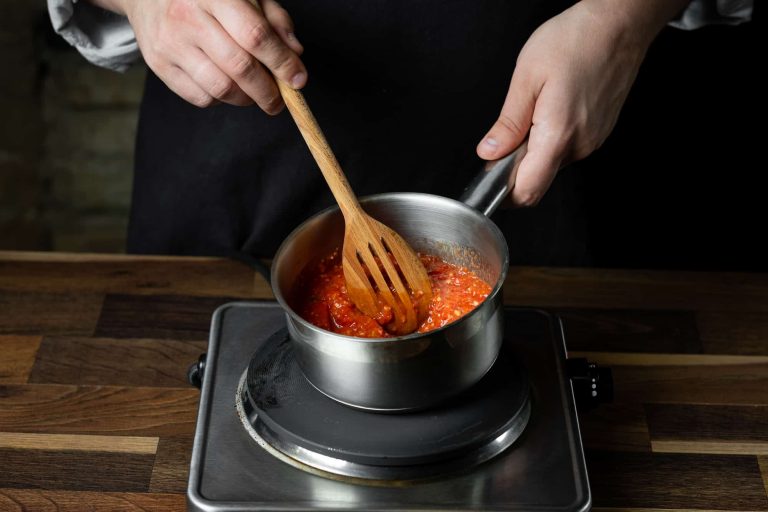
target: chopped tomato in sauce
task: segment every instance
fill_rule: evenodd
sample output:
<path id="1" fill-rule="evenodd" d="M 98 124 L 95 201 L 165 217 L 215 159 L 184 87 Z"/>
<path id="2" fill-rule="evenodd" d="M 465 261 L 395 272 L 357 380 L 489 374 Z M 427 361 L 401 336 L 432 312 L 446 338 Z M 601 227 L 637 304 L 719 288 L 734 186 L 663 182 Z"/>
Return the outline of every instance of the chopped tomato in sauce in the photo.
<path id="1" fill-rule="evenodd" d="M 392 310 L 385 305 L 375 319 L 365 315 L 352 303 L 347 293 L 339 251 L 333 253 L 302 273 L 293 292 L 293 307 L 301 317 L 320 328 L 345 335 L 370 338 L 382 338 L 393 337 L 383 327 L 393 319 Z M 432 287 L 433 295 L 426 318 L 416 331 L 422 333 L 437 329 L 462 317 L 482 303 L 491 291 L 491 287 L 467 268 L 448 263 L 433 255 L 418 254 L 428 273 Z"/>

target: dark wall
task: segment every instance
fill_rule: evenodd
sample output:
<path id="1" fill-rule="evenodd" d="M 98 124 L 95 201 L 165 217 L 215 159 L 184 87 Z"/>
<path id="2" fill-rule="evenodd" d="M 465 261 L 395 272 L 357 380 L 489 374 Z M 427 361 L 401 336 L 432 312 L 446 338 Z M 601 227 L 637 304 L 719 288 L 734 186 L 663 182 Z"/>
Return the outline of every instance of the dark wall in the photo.
<path id="1" fill-rule="evenodd" d="M 761 150 L 766 146 L 765 129 L 761 127 L 765 111 L 765 80 L 758 77 L 758 66 L 765 67 L 765 55 L 757 49 L 759 18 L 755 22 L 735 27 L 712 27 L 690 32 L 667 28 L 653 45 L 614 132 L 604 146 L 583 163 L 587 178 L 591 249 L 595 266 L 746 270 L 768 270 L 768 251 L 764 248 L 768 234 L 768 201 L 766 197 L 766 169 Z"/>

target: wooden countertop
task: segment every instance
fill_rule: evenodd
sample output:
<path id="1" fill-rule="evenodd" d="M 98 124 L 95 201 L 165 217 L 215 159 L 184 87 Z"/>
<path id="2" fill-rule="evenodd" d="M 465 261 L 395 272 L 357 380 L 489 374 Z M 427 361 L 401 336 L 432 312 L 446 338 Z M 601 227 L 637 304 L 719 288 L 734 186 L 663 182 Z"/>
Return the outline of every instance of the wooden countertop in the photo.
<path id="1" fill-rule="evenodd" d="M 234 299 L 270 298 L 269 286 L 249 267 L 232 261 L 209 258 L 145 257 L 0 252 L 0 510 L 152 510 L 163 511 L 184 510 L 186 482 L 199 391 L 186 384 L 186 369 L 206 348 L 210 316 L 216 306 Z M 562 315 L 571 355 L 582 355 L 614 369 L 616 402 L 580 416 L 596 510 L 768 510 L 768 275 L 580 269 L 513 268 L 505 292 L 506 304 L 539 307 Z"/>

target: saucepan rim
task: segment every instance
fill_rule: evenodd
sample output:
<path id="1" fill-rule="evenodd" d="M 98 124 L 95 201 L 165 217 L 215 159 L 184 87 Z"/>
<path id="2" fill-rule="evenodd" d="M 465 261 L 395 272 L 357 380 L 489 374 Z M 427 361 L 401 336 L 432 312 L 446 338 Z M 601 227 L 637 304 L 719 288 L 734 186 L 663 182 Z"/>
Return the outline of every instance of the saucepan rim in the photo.
<path id="1" fill-rule="evenodd" d="M 294 228 L 281 244 L 275 255 L 271 269 L 271 288 L 276 299 L 283 309 L 296 321 L 306 328 L 326 336 L 330 335 L 346 341 L 370 344 L 398 342 L 419 341 L 448 329 L 466 320 L 488 302 L 494 299 L 502 288 L 509 269 L 509 252 L 506 240 L 498 226 L 488 217 L 474 208 L 460 201 L 446 197 L 433 194 L 414 192 L 390 192 L 366 196 L 358 199 L 363 207 L 368 202 L 393 198 L 417 200 L 425 198 L 447 202 L 454 206 L 459 206 L 464 212 L 489 225 L 491 231 L 500 243 L 502 254 L 501 270 L 497 281 L 486 298 L 472 310 L 461 317 L 439 328 L 423 333 L 415 332 L 407 335 L 387 338 L 365 338 L 336 333 L 316 326 L 299 315 L 288 303 L 278 285 L 277 272 L 278 264 L 283 254 L 308 224 L 316 219 L 339 209 L 338 205 L 331 206 L 313 215 Z"/>

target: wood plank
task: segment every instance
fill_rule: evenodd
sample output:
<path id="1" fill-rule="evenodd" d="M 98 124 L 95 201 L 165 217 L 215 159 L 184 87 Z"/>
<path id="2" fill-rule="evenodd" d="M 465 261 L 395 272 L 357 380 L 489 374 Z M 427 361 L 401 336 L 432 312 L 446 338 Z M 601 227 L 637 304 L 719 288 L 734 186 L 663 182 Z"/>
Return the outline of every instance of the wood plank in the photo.
<path id="1" fill-rule="evenodd" d="M 0 489 L 0 510 L 7 512 L 181 512 L 186 511 L 186 500 L 184 495 L 174 494 L 126 493 L 25 489 L 6 489 Z"/>
<path id="2" fill-rule="evenodd" d="M 688 311 L 607 310 L 586 309 L 558 309 L 553 312 L 559 315 L 563 322 L 568 349 L 613 352 L 649 352 L 700 353 L 702 349 L 697 329 L 695 312 Z"/>
<path id="3" fill-rule="evenodd" d="M 579 420 L 584 446 L 589 449 L 623 451 L 651 451 L 650 439 L 643 406 L 639 403 L 613 403 L 611 404 L 603 404 L 599 407 L 579 415 Z"/>
<path id="4" fill-rule="evenodd" d="M 701 338 L 703 348 L 706 353 L 768 355 L 768 317 L 765 313 L 706 311 L 697 312 L 697 323 Z"/>
<path id="5" fill-rule="evenodd" d="M 627 507 L 594 507 L 590 510 L 593 512 L 723 512 L 722 509 L 707 509 L 679 508 L 675 509 L 667 508 L 649 508 Z"/>
<path id="6" fill-rule="evenodd" d="M 572 268 L 520 267 L 515 266 L 510 268 L 504 294 L 505 304 L 529 307 L 556 308 L 572 308 L 680 310 L 742 311 L 768 312 L 768 274 L 758 273 L 694 272 Z"/>
<path id="7" fill-rule="evenodd" d="M 80 257 L 71 255 L 54 255 L 44 258 L 0 259 L 0 289 L 10 291 L 101 294 L 106 293 L 126 293 L 142 295 L 163 294 L 202 296 L 228 296 L 244 298 L 271 297 L 271 289 L 266 281 L 249 266 L 233 260 L 214 258 L 149 257 L 143 256 L 107 256 L 85 255 Z"/>
<path id="8" fill-rule="evenodd" d="M 150 492 L 169 493 L 186 493 L 193 440 L 193 434 L 185 437 L 165 437 L 160 440 L 156 456 L 150 484 Z"/>
<path id="9" fill-rule="evenodd" d="M 62 451 L 77 451 L 149 454 L 154 455 L 157 450 L 159 438 L 155 437 L 115 436 L 82 435 L 60 434 L 45 434 L 0 432 L 0 448 L 7 448 L 33 450 Z"/>
<path id="10" fill-rule="evenodd" d="M 199 393 L 198 389 L 116 387 L 108 386 L 36 385 L 0 385 L 0 431 L 39 433 L 156 436 L 160 437 L 184 434 L 194 429 Z"/>
<path id="11" fill-rule="evenodd" d="M 767 496 L 768 494 L 768 456 L 759 456 L 758 459 L 758 463 L 761 470 L 764 485 Z"/>
<path id="12" fill-rule="evenodd" d="M 4 354 L 0 360 L 0 384 L 18 383 L 19 384 L 27 382 L 35 360 L 41 341 L 41 336 L 22 336 L 0 335 L 0 354 Z"/>
<path id="13" fill-rule="evenodd" d="M 93 333 L 101 310 L 104 295 L 76 293 L 47 293 L 7 291 L 0 289 L 0 333 L 33 335 L 44 334 L 79 335 L 88 336 Z"/>
<path id="14" fill-rule="evenodd" d="M 107 295 L 102 310 L 95 333 L 99 337 L 124 338 L 149 338 L 187 340 L 207 340 L 211 321 L 212 314 L 218 306 L 238 299 L 229 297 L 190 297 L 157 295 L 159 296 Z"/>
<path id="15" fill-rule="evenodd" d="M 744 405 L 768 405 L 768 363 L 755 364 L 711 366 L 707 365 L 693 366 L 617 366 L 613 368 L 615 394 L 618 401 L 653 403 L 674 403 Z"/>
<path id="16" fill-rule="evenodd" d="M 710 441 L 666 440 L 651 440 L 652 452 L 667 453 L 688 453 L 734 455 L 768 455 L 768 443 L 764 442 L 728 441 Z"/>
<path id="17" fill-rule="evenodd" d="M 31 488 L 77 490 L 131 492 L 146 492 L 149 486 L 154 456 L 144 454 L 67 451 L 23 450 L 0 448 L 0 458 L 3 469 L 0 473 L 0 488 Z"/>
<path id="18" fill-rule="evenodd" d="M 645 411 L 652 440 L 718 441 L 741 442 L 764 442 L 768 449 L 768 406 L 747 406 L 719 405 L 715 406 L 684 404 L 645 404 Z"/>
<path id="19" fill-rule="evenodd" d="M 187 387 L 186 370 L 207 348 L 207 342 L 189 342 L 170 340 L 91 338 L 72 337 L 44 337 L 34 365 L 29 377 L 30 383 L 163 387 Z"/>
<path id="20" fill-rule="evenodd" d="M 717 355 L 701 354 L 656 354 L 634 353 L 595 352 L 585 351 L 568 351 L 569 357 L 584 357 L 596 362 L 609 366 L 745 366 L 745 369 L 751 366 L 758 366 L 768 363 L 768 356 Z"/>
<path id="21" fill-rule="evenodd" d="M 599 451 L 587 450 L 587 461 L 595 507 L 619 507 L 661 509 L 710 509 L 713 505 L 722 510 L 748 510 L 757 511 L 768 510 L 768 503 L 756 457 L 752 456 L 722 455 L 676 454 Z"/>

